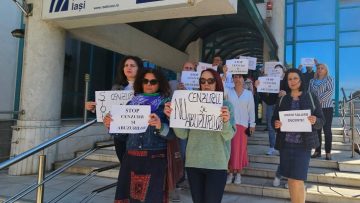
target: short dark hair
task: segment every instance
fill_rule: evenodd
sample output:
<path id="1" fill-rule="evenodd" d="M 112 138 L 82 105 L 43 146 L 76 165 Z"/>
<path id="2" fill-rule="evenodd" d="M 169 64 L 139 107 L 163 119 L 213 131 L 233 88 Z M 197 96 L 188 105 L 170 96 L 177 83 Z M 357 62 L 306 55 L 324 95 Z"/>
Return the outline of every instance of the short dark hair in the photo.
<path id="1" fill-rule="evenodd" d="M 152 69 L 148 68 L 143 70 L 137 74 L 134 84 L 134 90 L 135 94 L 143 93 L 143 81 L 144 77 L 147 73 L 151 73 L 155 75 L 153 76 L 158 80 L 159 90 L 158 88 L 158 93 L 160 93 L 160 95 L 164 97 L 168 97 L 171 95 L 171 91 L 170 86 L 167 80 L 161 70 L 157 68 Z"/>
<path id="2" fill-rule="evenodd" d="M 245 81 L 248 77 L 248 74 L 232 74 L 232 78 L 236 75 L 238 75 L 242 76 Z"/>
<path id="3" fill-rule="evenodd" d="M 301 85 L 300 83 L 299 91 L 306 91 L 304 82 L 302 74 L 300 70 L 293 68 L 292 68 L 288 70 L 285 75 L 283 80 L 285 80 L 284 82 L 285 90 L 286 92 L 290 92 L 291 90 L 288 84 L 288 76 L 290 73 L 294 73 L 298 74 L 298 75 L 300 79 Z"/>
<path id="4" fill-rule="evenodd" d="M 213 69 L 205 69 L 207 70 L 203 70 L 201 73 L 201 75 L 206 71 L 210 72 L 213 76 L 216 82 L 215 91 L 225 92 L 224 91 L 224 89 L 222 80 L 218 72 Z M 199 79 L 199 83 L 200 89 L 201 91 L 201 84 Z"/>
<path id="5" fill-rule="evenodd" d="M 127 86 L 129 84 L 124 72 L 124 69 L 126 61 L 129 59 L 133 60 L 137 65 L 138 67 L 137 74 L 143 70 L 143 62 L 139 57 L 135 56 L 128 55 L 123 58 L 122 58 L 117 67 L 117 72 L 115 80 L 115 84 L 123 86 Z"/>

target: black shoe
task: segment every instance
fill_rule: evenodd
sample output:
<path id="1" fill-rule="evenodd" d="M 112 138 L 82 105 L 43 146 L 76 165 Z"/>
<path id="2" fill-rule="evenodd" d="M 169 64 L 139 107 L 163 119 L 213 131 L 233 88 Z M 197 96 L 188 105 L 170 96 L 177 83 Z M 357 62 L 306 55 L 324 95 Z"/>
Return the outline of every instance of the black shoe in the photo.
<path id="1" fill-rule="evenodd" d="M 316 150 L 313 154 L 312 156 L 311 154 L 311 158 L 317 158 L 321 157 L 321 153 L 320 152 L 316 152 Z"/>
<path id="2" fill-rule="evenodd" d="M 358 153 L 360 156 L 360 150 L 358 148 L 354 148 L 354 152 Z"/>
<path id="3" fill-rule="evenodd" d="M 324 159 L 328 160 L 332 160 L 331 155 L 330 153 L 326 153 L 326 158 Z"/>

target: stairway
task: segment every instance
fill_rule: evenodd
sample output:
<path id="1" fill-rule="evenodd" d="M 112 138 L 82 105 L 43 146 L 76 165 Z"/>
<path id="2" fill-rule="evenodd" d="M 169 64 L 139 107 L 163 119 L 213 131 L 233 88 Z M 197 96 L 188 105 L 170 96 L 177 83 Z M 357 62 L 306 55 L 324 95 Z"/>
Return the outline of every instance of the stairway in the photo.
<path id="1" fill-rule="evenodd" d="M 348 142 L 343 144 L 342 128 L 333 128 L 333 147 L 332 156 L 333 160 L 325 160 L 324 156 L 325 152 L 322 153 L 323 157 L 318 159 L 311 159 L 308 177 L 308 181 L 306 182 L 307 194 L 306 199 L 310 202 L 324 202 L 351 203 L 360 202 L 360 157 L 356 156 L 354 159 L 350 158 L 351 154 L 351 146 Z M 273 188 L 272 183 L 279 161 L 279 156 L 276 155 L 272 156 L 265 155 L 268 149 L 268 138 L 267 131 L 262 131 L 263 127 L 257 127 L 257 130 L 253 136 L 248 139 L 248 149 L 250 165 L 242 171 L 242 185 L 237 185 L 231 184 L 226 186 L 225 191 L 240 194 L 245 194 L 285 199 L 289 199 L 289 190 L 284 188 L 285 180 L 283 180 L 281 186 Z M 114 147 L 109 147 L 97 151 L 85 159 L 67 170 L 67 172 L 85 174 L 94 169 L 111 165 L 118 162 L 114 149 Z M 99 173 L 98 176 L 117 178 L 118 174 L 119 168 L 109 170 Z M 67 162 L 57 162 L 54 167 L 57 168 Z M 107 144 L 113 141 L 108 141 L 100 144 Z M 77 156 L 84 152 L 77 152 Z"/>

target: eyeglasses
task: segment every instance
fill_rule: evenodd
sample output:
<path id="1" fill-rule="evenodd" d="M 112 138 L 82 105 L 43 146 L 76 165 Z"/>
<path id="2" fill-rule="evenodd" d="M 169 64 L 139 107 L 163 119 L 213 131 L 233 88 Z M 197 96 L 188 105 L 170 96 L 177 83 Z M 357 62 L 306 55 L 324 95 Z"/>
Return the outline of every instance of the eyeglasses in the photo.
<path id="1" fill-rule="evenodd" d="M 150 85 L 154 85 L 158 84 L 158 80 L 154 79 L 150 80 L 146 79 L 143 79 L 143 84 L 149 84 L 150 82 Z"/>
<path id="2" fill-rule="evenodd" d="M 201 84 L 205 84 L 206 82 L 210 85 L 214 84 L 216 82 L 214 78 L 210 78 L 206 79 L 204 78 L 200 78 L 199 80 Z"/>

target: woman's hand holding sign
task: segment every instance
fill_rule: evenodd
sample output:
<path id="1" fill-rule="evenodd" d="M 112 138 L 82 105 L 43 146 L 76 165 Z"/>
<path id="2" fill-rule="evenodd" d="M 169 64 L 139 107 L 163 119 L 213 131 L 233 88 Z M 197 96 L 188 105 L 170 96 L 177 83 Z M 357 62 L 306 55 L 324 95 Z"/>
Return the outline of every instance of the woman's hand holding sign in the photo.
<path id="1" fill-rule="evenodd" d="M 170 118 L 171 110 L 172 112 L 171 106 L 171 102 L 167 102 L 166 104 L 165 102 L 164 113 L 168 118 Z"/>
<path id="2" fill-rule="evenodd" d="M 221 117 L 223 118 L 223 122 L 225 123 L 229 121 L 230 117 L 230 113 L 228 107 L 224 106 L 221 108 Z"/>
<path id="3" fill-rule="evenodd" d="M 161 121 L 159 117 L 154 113 L 153 113 L 151 114 L 150 114 L 149 118 L 150 118 L 148 123 L 149 123 L 150 126 L 155 126 L 155 128 L 159 130 L 160 128 L 161 130 Z"/>
<path id="4" fill-rule="evenodd" d="M 275 129 L 277 129 L 281 128 L 282 124 L 281 121 L 277 120 L 275 120 Z"/>
<path id="5" fill-rule="evenodd" d="M 107 115 L 106 113 L 106 115 L 103 119 L 103 123 L 106 128 L 109 129 L 110 128 L 110 124 L 112 120 L 111 115 L 109 112 Z"/>
<path id="6" fill-rule="evenodd" d="M 315 116 L 309 116 L 308 119 L 310 121 L 311 125 L 314 125 L 316 122 L 317 117 Z"/>

